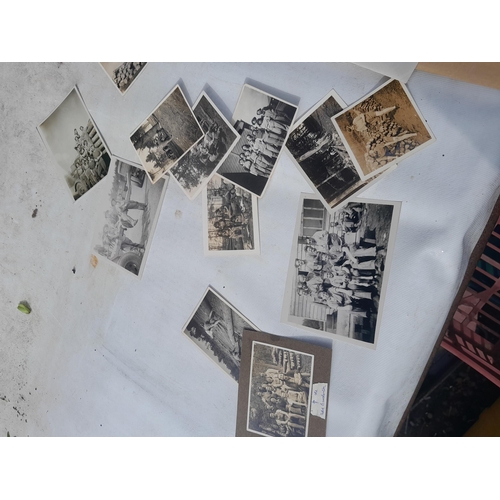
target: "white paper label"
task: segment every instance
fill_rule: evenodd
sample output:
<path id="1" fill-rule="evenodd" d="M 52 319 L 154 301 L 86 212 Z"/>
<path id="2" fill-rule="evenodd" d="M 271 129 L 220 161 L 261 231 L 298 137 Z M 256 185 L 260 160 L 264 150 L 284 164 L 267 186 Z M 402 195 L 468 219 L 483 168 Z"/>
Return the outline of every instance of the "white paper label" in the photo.
<path id="1" fill-rule="evenodd" d="M 311 414 L 326 419 L 326 410 L 328 390 L 328 383 L 314 383 L 313 386 L 311 405 Z"/>

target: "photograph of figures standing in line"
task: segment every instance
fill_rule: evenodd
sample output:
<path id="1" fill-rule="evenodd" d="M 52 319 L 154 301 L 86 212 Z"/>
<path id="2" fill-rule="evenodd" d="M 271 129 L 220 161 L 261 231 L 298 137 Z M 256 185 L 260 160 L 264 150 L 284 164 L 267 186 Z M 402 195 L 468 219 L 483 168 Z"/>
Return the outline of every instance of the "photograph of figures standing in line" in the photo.
<path id="1" fill-rule="evenodd" d="M 215 174 L 208 183 L 203 193 L 204 249 L 207 255 L 236 255 L 259 254 L 260 249 L 258 215 L 257 208 L 257 197 L 230 182 Z"/>
<path id="2" fill-rule="evenodd" d="M 107 175 L 111 159 L 109 152 L 90 115 L 76 86 L 49 117 L 37 128 L 46 147 L 63 173 L 66 182 L 75 201 L 90 190 Z"/>
<path id="3" fill-rule="evenodd" d="M 332 122 L 331 118 L 344 108 L 345 104 L 333 89 L 327 96 L 295 124 L 287 141 L 286 146 L 295 163 L 310 185 L 325 202 L 327 207 L 333 208 L 344 202 L 350 197 L 361 192 L 360 190 L 368 185 L 368 181 L 362 181 L 341 139 Z"/>
<path id="4" fill-rule="evenodd" d="M 100 64 L 122 95 L 125 93 L 144 68 L 147 63 L 145 62 L 100 62 Z"/>
<path id="5" fill-rule="evenodd" d="M 327 210 L 318 197 L 311 195 L 302 195 L 289 269 L 282 316 L 282 321 L 305 329 L 333 334 L 339 337 L 375 347 L 383 304 L 399 215 L 401 202 L 363 200 L 359 199 L 332 213 Z"/>
<path id="6" fill-rule="evenodd" d="M 181 88 L 177 85 L 151 114 L 132 134 L 130 138 L 144 168 L 152 183 L 156 182 L 203 137 L 204 133 L 183 94 Z"/>
<path id="7" fill-rule="evenodd" d="M 92 246 L 93 252 L 111 262 L 140 277 L 142 276 L 166 190 L 168 178 L 164 178 L 155 184 L 151 184 L 147 178 L 144 169 L 113 157 L 114 168 L 107 182 L 108 195 L 105 195 L 96 216 L 98 220 Z"/>
<path id="8" fill-rule="evenodd" d="M 193 341 L 201 350 L 225 372 L 231 376 L 234 380 L 238 381 L 239 377 L 241 358 L 241 345 L 243 330 L 247 329 L 258 331 L 258 328 L 236 310 L 222 297 L 209 287 L 191 317 L 183 328 L 183 333 Z"/>
<path id="9" fill-rule="evenodd" d="M 396 80 L 391 80 L 381 87 L 337 115 L 332 120 L 338 131 L 355 164 L 362 179 L 370 177 L 432 143 L 435 139 L 412 98 L 405 86 Z"/>
<path id="10" fill-rule="evenodd" d="M 254 341 L 252 347 L 249 397 L 247 421 L 247 430 L 264 436 L 281 437 L 307 437 L 310 409 L 311 384 L 314 367 L 314 356 L 309 354 L 293 350 L 279 348 L 272 345 Z"/>
<path id="11" fill-rule="evenodd" d="M 262 196 L 286 141 L 298 107 L 270 95 L 249 85 L 245 84 L 242 89 L 232 120 L 236 131 L 241 135 L 240 139 L 217 171 L 220 175 L 258 196 Z"/>
<path id="12" fill-rule="evenodd" d="M 193 111 L 205 134 L 202 140 L 195 144 L 190 150 L 170 171 L 171 176 L 177 181 L 190 200 L 194 199 L 202 190 L 219 166 L 239 139 L 239 135 L 224 117 L 204 91 L 193 107 Z"/>

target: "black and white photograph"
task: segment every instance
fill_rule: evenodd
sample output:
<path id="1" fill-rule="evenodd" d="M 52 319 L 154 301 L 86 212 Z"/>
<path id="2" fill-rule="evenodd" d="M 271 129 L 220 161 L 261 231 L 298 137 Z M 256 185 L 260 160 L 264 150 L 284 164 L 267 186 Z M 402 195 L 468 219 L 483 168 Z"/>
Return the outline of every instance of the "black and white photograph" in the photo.
<path id="1" fill-rule="evenodd" d="M 326 425 L 331 367 L 332 349 L 326 346 L 269 333 L 244 330 L 242 340 L 243 342 L 239 385 L 235 436 L 256 437 L 318 437 L 326 435 Z"/>
<path id="2" fill-rule="evenodd" d="M 286 141 L 296 113 L 297 107 L 245 83 L 242 89 L 237 105 L 232 118 L 233 126 L 240 135 L 240 139 L 218 170 L 219 174 L 257 196 L 262 197 Z"/>
<path id="3" fill-rule="evenodd" d="M 389 81 L 365 97 L 339 113 L 332 120 L 360 175 L 363 180 L 373 176 L 434 142 L 435 138 L 416 105 L 405 85 L 396 80 Z"/>
<path id="4" fill-rule="evenodd" d="M 258 342 L 252 342 L 252 350 L 249 398 L 247 418 L 247 430 L 264 436 L 279 437 L 307 437 L 310 410 L 311 388 L 311 377 L 314 367 L 314 356 L 306 353 L 288 349 L 283 349 L 269 344 Z"/>
<path id="5" fill-rule="evenodd" d="M 153 184 L 147 179 L 146 172 L 138 165 L 128 161 L 113 157 L 113 168 L 107 180 L 107 193 L 103 194 L 103 200 L 97 214 L 97 223 L 92 246 L 92 252 L 99 258 L 103 257 L 110 262 L 141 278 L 142 276 L 167 187 L 168 176 Z"/>
<path id="6" fill-rule="evenodd" d="M 333 89 L 325 98 L 295 123 L 287 141 L 286 146 L 294 162 L 309 184 L 324 201 L 328 208 L 334 208 L 345 202 L 351 197 L 360 194 L 370 183 L 361 179 L 337 131 L 332 122 L 331 118 L 341 112 L 345 106 L 344 102 Z"/>
<path id="7" fill-rule="evenodd" d="M 289 267 L 282 317 L 283 322 L 309 330 L 334 335 L 339 338 L 375 348 L 377 338 L 400 211 L 400 202 L 358 199 L 331 213 L 317 196 L 302 194 Z"/>
<path id="8" fill-rule="evenodd" d="M 130 139 L 139 157 L 140 161 L 152 183 L 156 182 L 203 137 L 204 133 L 190 107 L 179 85 L 177 85 L 163 100 L 150 115 L 131 135 Z"/>
<path id="9" fill-rule="evenodd" d="M 123 95 L 135 81 L 146 65 L 146 62 L 100 62 L 100 64 L 115 86 L 120 92 Z"/>
<path id="10" fill-rule="evenodd" d="M 37 129 L 46 147 L 58 166 L 75 201 L 89 191 L 107 175 L 111 159 L 110 154 L 76 87 L 74 87 L 63 101 Z"/>
<path id="11" fill-rule="evenodd" d="M 204 251 L 206 255 L 237 255 L 260 254 L 260 248 L 258 214 L 257 205 L 258 201 L 257 197 L 216 174 L 210 179 L 203 193 Z"/>
<path id="12" fill-rule="evenodd" d="M 195 343 L 202 351 L 226 373 L 238 382 L 240 370 L 242 333 L 244 329 L 257 330 L 259 329 L 243 316 L 212 288 L 208 287 L 202 299 L 196 307 L 194 312 L 183 328 L 183 333 Z"/>
<path id="13" fill-rule="evenodd" d="M 194 199 L 202 190 L 219 166 L 227 156 L 239 139 L 239 135 L 222 114 L 204 91 L 193 107 L 194 114 L 202 128 L 205 135 L 202 140 L 195 144 L 185 156 L 175 165 L 170 170 L 170 174 L 181 187 L 190 200 Z"/>

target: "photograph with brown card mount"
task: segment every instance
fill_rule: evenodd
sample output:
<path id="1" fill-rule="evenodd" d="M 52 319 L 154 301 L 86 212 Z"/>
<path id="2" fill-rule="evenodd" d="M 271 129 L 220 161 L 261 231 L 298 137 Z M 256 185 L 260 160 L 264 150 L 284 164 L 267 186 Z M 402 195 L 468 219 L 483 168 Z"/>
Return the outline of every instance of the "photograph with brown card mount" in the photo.
<path id="1" fill-rule="evenodd" d="M 300 437 L 325 436 L 332 352 L 329 348 L 298 340 L 261 332 L 245 330 L 243 334 L 241 365 L 238 393 L 236 436 L 247 437 Z"/>

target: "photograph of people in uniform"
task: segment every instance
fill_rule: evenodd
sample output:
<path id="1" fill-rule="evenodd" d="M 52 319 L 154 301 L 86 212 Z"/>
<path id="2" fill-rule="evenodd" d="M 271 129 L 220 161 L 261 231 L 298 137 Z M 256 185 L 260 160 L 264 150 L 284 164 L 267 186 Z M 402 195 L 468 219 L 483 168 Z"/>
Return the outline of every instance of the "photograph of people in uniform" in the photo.
<path id="1" fill-rule="evenodd" d="M 310 185 L 324 200 L 326 205 L 332 208 L 345 201 L 350 197 L 358 193 L 360 189 L 367 185 L 368 181 L 362 181 L 342 141 L 331 120 L 332 117 L 341 111 L 346 106 L 336 92 L 332 90 L 326 97 L 295 124 L 286 143 L 287 149 L 295 163 Z"/>
<path id="2" fill-rule="evenodd" d="M 320 331 L 367 345 L 375 345 L 383 303 L 400 208 L 400 202 L 375 201 L 359 199 L 332 213 L 326 209 L 318 197 L 311 195 L 302 195 L 301 206 L 294 239 L 295 245 L 292 251 L 283 310 L 282 321 L 311 330 Z"/>
<path id="3" fill-rule="evenodd" d="M 259 254 L 260 250 L 258 217 L 257 208 L 257 197 L 237 186 L 231 182 L 215 174 L 208 183 L 203 193 L 204 248 L 206 254 L 215 255 L 236 255 Z"/>
<path id="4" fill-rule="evenodd" d="M 98 220 L 92 246 L 93 251 L 98 257 L 102 257 L 136 275 L 141 277 L 145 267 L 147 255 L 149 250 L 167 186 L 168 178 L 163 178 L 154 185 L 149 182 L 144 169 L 113 157 L 114 167 L 113 172 L 109 179 L 108 186 L 109 193 L 104 198 L 97 216 Z"/>
<path id="5" fill-rule="evenodd" d="M 404 85 L 397 80 L 390 80 L 370 94 L 332 118 L 333 122 L 341 136 L 344 143 L 362 179 L 366 179 L 400 161 L 426 146 L 430 145 L 435 139 L 407 89 Z"/>
<path id="6" fill-rule="evenodd" d="M 219 168 L 218 173 L 229 180 L 258 196 L 262 196 L 286 141 L 297 110 L 297 107 L 251 86 L 244 84 L 232 120 L 234 127 L 240 135 L 240 139 Z"/>
<path id="7" fill-rule="evenodd" d="M 91 189 L 107 175 L 111 159 L 109 152 L 90 115 L 76 86 L 55 110 L 38 128 L 42 140 L 63 174 L 75 202 Z"/>
<path id="8" fill-rule="evenodd" d="M 122 95 L 126 92 L 142 71 L 147 63 L 145 62 L 101 62 L 100 64 Z"/>
<path id="9" fill-rule="evenodd" d="M 234 380 L 238 381 L 241 361 L 241 341 L 244 328 L 257 331 L 257 327 L 244 317 L 213 289 L 209 287 L 191 317 L 183 328 L 183 333 L 189 338 L 211 359 L 225 372 L 231 376 Z"/>
<path id="10" fill-rule="evenodd" d="M 247 417 L 247 430 L 264 436 L 279 437 L 307 437 L 309 424 L 312 375 L 314 368 L 314 356 L 306 353 L 288 349 L 283 349 L 269 344 L 253 341 L 252 349 L 248 412 Z"/>
<path id="11" fill-rule="evenodd" d="M 179 184 L 191 201 L 199 194 L 239 139 L 239 135 L 213 103 L 205 92 L 203 92 L 193 107 L 193 111 L 205 134 L 202 140 L 195 144 L 184 157 L 180 159 L 178 163 L 171 168 L 170 174 Z"/>
<path id="12" fill-rule="evenodd" d="M 177 85 L 150 115 L 132 134 L 130 139 L 151 182 L 155 183 L 203 137 L 204 133 L 190 107 L 180 87 Z"/>

